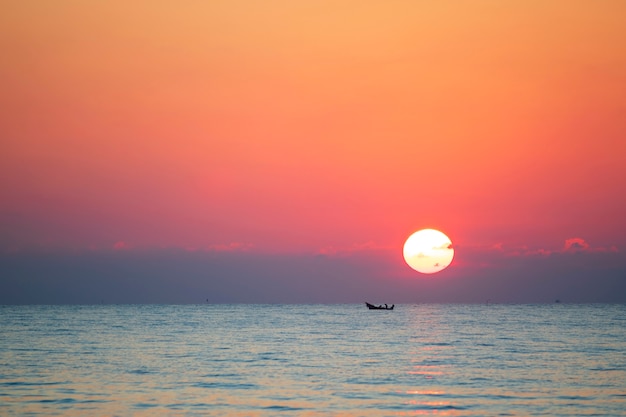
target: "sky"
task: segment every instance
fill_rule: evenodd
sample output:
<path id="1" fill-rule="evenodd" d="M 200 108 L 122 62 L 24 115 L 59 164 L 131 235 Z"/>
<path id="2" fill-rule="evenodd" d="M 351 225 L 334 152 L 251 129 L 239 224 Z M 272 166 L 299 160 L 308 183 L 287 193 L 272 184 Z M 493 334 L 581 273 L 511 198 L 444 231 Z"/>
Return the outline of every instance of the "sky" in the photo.
<path id="1" fill-rule="evenodd" d="M 267 1 L 237 0 L 202 2 L 106 1 L 32 1 L 0 2 L 0 303 L 181 302 L 485 302 L 626 302 L 626 25 L 626 1 L 510 1 Z M 450 267 L 436 274 L 424 276 L 408 267 L 402 257 L 402 244 L 413 232 L 425 228 L 439 229 L 452 239 L 455 255 Z"/>

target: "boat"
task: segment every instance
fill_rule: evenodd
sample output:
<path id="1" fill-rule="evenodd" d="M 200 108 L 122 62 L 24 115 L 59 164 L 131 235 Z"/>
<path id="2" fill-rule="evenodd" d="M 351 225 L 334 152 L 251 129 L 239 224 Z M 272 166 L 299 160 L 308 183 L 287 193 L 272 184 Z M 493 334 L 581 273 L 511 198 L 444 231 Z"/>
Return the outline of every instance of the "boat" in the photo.
<path id="1" fill-rule="evenodd" d="M 393 310 L 395 305 L 387 306 L 387 304 L 383 305 L 379 305 L 377 306 L 373 304 L 366 302 L 365 303 L 369 310 Z"/>

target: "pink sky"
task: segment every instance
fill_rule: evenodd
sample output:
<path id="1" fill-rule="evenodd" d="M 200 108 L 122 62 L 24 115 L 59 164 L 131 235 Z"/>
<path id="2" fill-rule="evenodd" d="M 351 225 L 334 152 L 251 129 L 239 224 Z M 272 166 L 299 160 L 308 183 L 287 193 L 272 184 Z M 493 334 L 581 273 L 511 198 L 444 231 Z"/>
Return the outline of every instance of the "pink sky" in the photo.
<path id="1" fill-rule="evenodd" d="M 469 2 L 357 1 L 222 1 L 193 3 L 36 1 L 0 5 L 0 252 L 186 249 L 195 251 L 336 256 L 376 250 L 392 260 L 385 274 L 400 277 L 411 273 L 401 260 L 402 243 L 413 231 L 428 227 L 443 230 L 452 240 L 457 252 L 452 266 L 442 274 L 468 276 L 488 257 L 552 256 L 570 251 L 614 254 L 622 260 L 626 245 L 626 47 L 626 4 L 622 1 Z"/>

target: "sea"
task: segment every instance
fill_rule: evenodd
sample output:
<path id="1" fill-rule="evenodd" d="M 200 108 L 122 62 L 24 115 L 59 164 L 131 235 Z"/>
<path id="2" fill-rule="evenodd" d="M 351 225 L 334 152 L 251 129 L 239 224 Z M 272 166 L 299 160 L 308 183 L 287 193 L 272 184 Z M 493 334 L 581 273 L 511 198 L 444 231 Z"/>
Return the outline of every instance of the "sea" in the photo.
<path id="1" fill-rule="evenodd" d="M 293 305 L 124 305 L 0 306 L 0 416 L 11 416 L 411 416 L 626 416 L 626 305 L 554 303 L 541 305 L 457 304 L 399 304 L 392 311 L 367 309 L 365 304 Z"/>

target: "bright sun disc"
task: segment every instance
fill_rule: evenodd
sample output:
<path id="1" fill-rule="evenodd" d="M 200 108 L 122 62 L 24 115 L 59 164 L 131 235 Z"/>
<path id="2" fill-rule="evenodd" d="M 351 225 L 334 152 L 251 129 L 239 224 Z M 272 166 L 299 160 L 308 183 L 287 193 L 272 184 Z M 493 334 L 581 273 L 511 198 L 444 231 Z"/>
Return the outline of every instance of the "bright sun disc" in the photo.
<path id="1" fill-rule="evenodd" d="M 443 233 L 437 230 L 431 229 L 424 229 L 414 233 L 406 240 L 403 250 L 403 255 L 406 262 L 410 267 L 419 272 L 429 274 L 438 272 L 449 266 L 454 256 L 454 251 L 451 240 Z"/>

